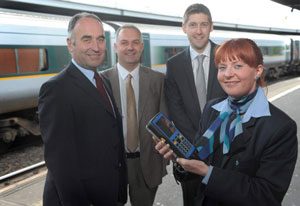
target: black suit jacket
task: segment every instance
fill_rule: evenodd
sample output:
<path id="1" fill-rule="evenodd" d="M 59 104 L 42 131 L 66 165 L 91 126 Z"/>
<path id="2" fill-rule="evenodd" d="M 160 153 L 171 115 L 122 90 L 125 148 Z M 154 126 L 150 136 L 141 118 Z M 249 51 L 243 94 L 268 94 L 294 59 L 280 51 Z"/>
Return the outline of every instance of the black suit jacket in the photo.
<path id="1" fill-rule="evenodd" d="M 262 117 L 256 119 L 252 118 L 249 122 L 243 124 L 243 133 L 235 138 L 227 155 L 222 155 L 222 145 L 219 144 L 218 135 L 216 137 L 214 147 L 214 153 L 206 160 L 214 167 L 207 185 L 200 183 L 198 194 L 195 205 L 202 206 L 280 206 L 284 196 L 289 186 L 297 159 L 297 127 L 295 122 L 283 112 L 269 102 L 271 116 Z M 210 107 L 217 102 L 211 102 L 207 104 L 202 116 L 200 129 L 197 134 L 196 141 L 200 140 L 201 136 L 220 113 Z"/>
<path id="2" fill-rule="evenodd" d="M 61 205 L 66 206 L 85 206 L 92 205 L 96 206 L 109 205 L 116 205 L 118 200 L 123 203 L 126 202 L 127 196 L 126 189 L 127 179 L 121 118 L 116 108 L 116 114 L 112 113 L 107 107 L 94 85 L 71 63 L 66 69 L 43 85 L 40 91 L 38 111 L 39 111 L 40 127 L 44 144 L 45 154 L 44 154 L 48 172 L 44 190 L 44 206 L 51 206 Z M 104 80 L 108 92 L 113 102 L 114 101 L 108 81 Z"/>
<path id="3" fill-rule="evenodd" d="M 190 55 L 189 47 L 183 51 L 168 60 L 167 64 L 167 68 L 165 86 L 165 91 L 166 99 L 170 117 L 174 122 L 177 128 L 188 138 L 193 141 L 196 133 L 198 129 L 199 123 L 201 116 L 201 112 L 193 75 L 193 70 Z M 208 79 L 207 94 L 207 101 L 219 97 L 226 96 L 217 79 L 217 69 L 214 63 L 214 52 L 216 45 L 211 41 L 210 62 L 209 75 Z"/>

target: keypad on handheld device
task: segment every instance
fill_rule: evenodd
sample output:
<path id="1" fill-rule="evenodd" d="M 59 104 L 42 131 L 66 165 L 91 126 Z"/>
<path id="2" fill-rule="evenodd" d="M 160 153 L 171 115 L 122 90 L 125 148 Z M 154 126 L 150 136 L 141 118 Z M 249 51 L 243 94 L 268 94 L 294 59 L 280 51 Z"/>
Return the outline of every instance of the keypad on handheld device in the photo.
<path id="1" fill-rule="evenodd" d="M 197 158 L 197 152 L 195 147 L 188 139 L 184 137 L 181 133 L 169 119 L 161 113 L 159 113 L 153 117 L 149 122 L 146 127 L 150 133 L 151 133 L 157 136 L 157 137 L 165 139 L 177 156 L 180 157 L 187 158 L 185 159 Z"/>
<path id="2" fill-rule="evenodd" d="M 180 134 L 175 138 L 174 138 L 173 142 L 176 147 L 184 154 L 187 154 L 193 147 L 193 145 L 185 138 Z"/>

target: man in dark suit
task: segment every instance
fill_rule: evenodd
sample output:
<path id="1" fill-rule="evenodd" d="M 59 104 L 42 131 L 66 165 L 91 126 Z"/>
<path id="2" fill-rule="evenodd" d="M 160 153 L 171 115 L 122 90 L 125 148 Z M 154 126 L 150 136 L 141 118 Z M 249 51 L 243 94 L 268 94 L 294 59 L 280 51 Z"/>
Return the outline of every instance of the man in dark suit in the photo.
<path id="1" fill-rule="evenodd" d="M 164 74 L 152 70 L 140 64 L 140 60 L 144 46 L 141 32 L 136 26 L 129 24 L 125 24 L 116 31 L 116 41 L 114 45 L 115 50 L 118 56 L 118 63 L 112 69 L 104 71 L 103 75 L 109 79 L 112 86 L 113 94 L 116 100 L 117 106 L 123 118 L 123 127 L 127 160 L 128 170 L 129 193 L 130 201 L 132 206 L 152 206 L 154 202 L 155 197 L 158 187 L 162 182 L 162 177 L 166 175 L 166 161 L 158 154 L 154 148 L 154 142 L 151 135 L 146 129 L 146 125 L 152 117 L 160 111 L 166 113 L 166 107 L 164 93 Z M 129 92 L 128 83 L 132 86 L 135 101 L 134 110 L 129 113 Z M 130 139 L 134 135 L 129 131 L 132 123 L 136 132 L 136 144 L 134 148 L 131 147 Z M 136 121 L 130 117 L 134 113 Z M 130 75 L 131 80 L 127 81 Z"/>
<path id="2" fill-rule="evenodd" d="M 38 106 L 41 132 L 45 150 L 45 159 L 48 170 L 44 191 L 43 204 L 47 206 L 116 206 L 118 202 L 125 203 L 127 199 L 126 189 L 127 178 L 121 118 L 115 105 L 109 82 L 97 74 L 97 69 L 102 63 L 105 57 L 105 36 L 102 22 L 97 16 L 87 13 L 81 13 L 76 15 L 70 20 L 68 30 L 69 35 L 67 41 L 68 49 L 72 56 L 72 61 L 61 73 L 47 82 L 41 87 Z"/>
<path id="3" fill-rule="evenodd" d="M 216 97 L 226 96 L 223 90 L 217 80 L 217 69 L 214 63 L 214 50 L 216 46 L 211 40 L 209 40 L 210 33 L 213 29 L 212 17 L 208 8 L 202 4 L 193 4 L 186 9 L 183 19 L 182 29 L 186 33 L 190 43 L 190 46 L 180 53 L 170 58 L 167 63 L 167 69 L 165 85 L 165 91 L 167 104 L 170 116 L 178 129 L 188 138 L 193 142 L 199 126 L 199 122 L 205 102 Z M 192 200 L 197 189 L 198 183 L 194 181 L 191 181 L 182 183 L 184 206 L 188 206 L 192 205 Z M 204 97 L 199 96 L 199 81 L 196 74 L 196 72 L 201 63 L 204 71 L 204 90 L 206 94 Z M 204 56 L 200 64 L 197 58 L 199 55 Z"/>

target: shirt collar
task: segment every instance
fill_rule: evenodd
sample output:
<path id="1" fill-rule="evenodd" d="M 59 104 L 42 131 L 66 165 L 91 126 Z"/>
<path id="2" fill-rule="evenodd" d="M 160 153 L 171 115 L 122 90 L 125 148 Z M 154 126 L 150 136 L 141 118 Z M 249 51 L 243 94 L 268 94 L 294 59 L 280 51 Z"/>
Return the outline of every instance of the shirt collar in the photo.
<path id="1" fill-rule="evenodd" d="M 93 81 L 94 77 L 94 71 L 92 70 L 83 68 L 83 67 L 76 63 L 76 62 L 72 57 L 72 60 L 71 60 L 74 65 L 87 77 L 90 81 Z"/>
<path id="2" fill-rule="evenodd" d="M 206 57 L 210 57 L 211 44 L 210 41 L 209 41 L 205 48 L 203 52 L 201 53 L 200 54 L 202 54 Z M 193 61 L 199 54 L 199 53 L 190 46 L 190 48 L 189 46 L 191 59 Z"/>
<path id="3" fill-rule="evenodd" d="M 127 78 L 128 74 L 131 74 L 133 78 L 133 79 L 137 79 L 139 75 L 139 70 L 140 64 L 138 64 L 138 65 L 135 69 L 130 72 L 121 65 L 122 64 L 117 63 L 117 66 L 118 72 L 122 79 L 125 80 Z"/>
<path id="4" fill-rule="evenodd" d="M 258 90 L 256 95 L 253 100 L 253 101 L 246 112 L 243 116 L 242 119 L 242 123 L 245 123 L 249 121 L 251 117 L 256 118 L 258 118 L 264 116 L 271 116 L 269 108 L 269 104 L 267 98 L 264 93 L 263 89 L 260 87 L 258 87 Z M 229 106 L 227 102 L 228 100 L 228 98 L 226 98 L 226 99 L 212 106 L 212 108 L 220 112 L 229 110 Z"/>

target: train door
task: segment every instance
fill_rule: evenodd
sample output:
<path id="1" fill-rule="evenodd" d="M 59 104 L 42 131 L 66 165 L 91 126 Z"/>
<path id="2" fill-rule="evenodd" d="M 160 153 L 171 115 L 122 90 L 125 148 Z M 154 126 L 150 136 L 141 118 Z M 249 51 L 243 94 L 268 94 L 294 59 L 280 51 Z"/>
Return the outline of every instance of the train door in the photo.
<path id="1" fill-rule="evenodd" d="M 105 70 L 112 67 L 112 58 L 113 52 L 111 46 L 112 45 L 111 40 L 111 33 L 109 31 L 105 31 L 106 50 L 105 58 L 101 66 L 100 65 L 100 70 Z"/>
<path id="2" fill-rule="evenodd" d="M 143 41 L 144 45 L 144 49 L 141 57 L 141 64 L 148 67 L 151 67 L 151 62 L 150 53 L 151 55 L 150 46 L 150 37 L 149 33 L 142 33 Z"/>

